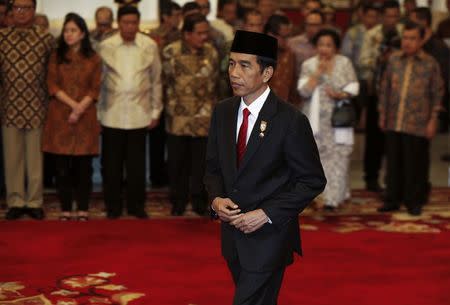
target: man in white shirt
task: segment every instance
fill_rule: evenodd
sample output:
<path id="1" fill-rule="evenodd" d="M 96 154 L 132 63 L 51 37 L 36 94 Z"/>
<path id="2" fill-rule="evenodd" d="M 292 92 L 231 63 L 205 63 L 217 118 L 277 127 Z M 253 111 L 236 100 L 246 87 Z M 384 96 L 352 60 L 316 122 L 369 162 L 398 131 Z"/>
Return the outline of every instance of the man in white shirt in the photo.
<path id="1" fill-rule="evenodd" d="M 99 51 L 104 63 L 104 71 L 101 101 L 99 105 L 99 118 L 103 127 L 102 154 L 104 192 L 108 218 L 119 218 L 122 213 L 122 185 L 124 169 L 126 173 L 126 198 L 128 214 L 140 218 L 147 218 L 145 207 L 145 140 L 147 129 L 152 129 L 158 125 L 162 109 L 161 66 L 157 44 L 149 37 L 139 32 L 140 13 L 134 6 L 124 6 L 119 9 L 118 14 L 119 32 L 104 40 L 99 47 Z"/>

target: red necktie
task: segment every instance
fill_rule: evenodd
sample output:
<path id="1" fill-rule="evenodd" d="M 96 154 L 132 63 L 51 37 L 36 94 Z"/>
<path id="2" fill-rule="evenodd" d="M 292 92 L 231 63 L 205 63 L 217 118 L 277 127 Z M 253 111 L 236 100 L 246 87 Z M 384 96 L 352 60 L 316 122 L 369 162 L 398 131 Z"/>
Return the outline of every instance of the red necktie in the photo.
<path id="1" fill-rule="evenodd" d="M 241 161 L 245 152 L 246 148 L 246 144 L 248 124 L 248 116 L 250 115 L 250 111 L 246 108 L 244 109 L 243 110 L 243 120 L 239 130 L 237 145 L 237 166 L 239 167 Z"/>

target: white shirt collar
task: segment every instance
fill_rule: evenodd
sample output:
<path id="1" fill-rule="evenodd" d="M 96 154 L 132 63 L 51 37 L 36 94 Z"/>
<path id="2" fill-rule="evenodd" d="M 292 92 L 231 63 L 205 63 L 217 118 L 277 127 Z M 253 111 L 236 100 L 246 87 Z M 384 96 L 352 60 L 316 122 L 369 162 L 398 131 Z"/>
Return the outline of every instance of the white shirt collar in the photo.
<path id="1" fill-rule="evenodd" d="M 242 113 L 243 109 L 248 108 L 248 109 L 253 116 L 258 117 L 259 113 L 261 110 L 267 98 L 271 91 L 269 86 L 267 86 L 266 90 L 254 101 L 248 106 L 244 103 L 243 97 L 241 97 L 241 101 L 239 109 L 239 113 Z"/>

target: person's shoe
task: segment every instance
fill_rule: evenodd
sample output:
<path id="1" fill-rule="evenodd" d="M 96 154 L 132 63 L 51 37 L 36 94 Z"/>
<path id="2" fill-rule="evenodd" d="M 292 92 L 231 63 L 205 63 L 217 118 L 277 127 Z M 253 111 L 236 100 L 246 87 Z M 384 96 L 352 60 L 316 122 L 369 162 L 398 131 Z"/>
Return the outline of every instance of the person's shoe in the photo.
<path id="1" fill-rule="evenodd" d="M 446 162 L 450 162 L 450 154 L 449 153 L 441 155 L 441 161 Z"/>
<path id="2" fill-rule="evenodd" d="M 377 181 L 373 181 L 375 182 L 367 182 L 366 185 L 366 189 L 371 192 L 380 193 L 384 192 L 383 191 L 383 189 Z"/>
<path id="3" fill-rule="evenodd" d="M 379 212 L 383 212 L 382 213 L 386 212 L 390 212 L 397 211 L 401 208 L 400 207 L 396 205 L 384 204 L 382 204 L 384 205 L 380 207 L 376 210 Z"/>
<path id="4" fill-rule="evenodd" d="M 171 213 L 172 216 L 182 216 L 184 214 L 185 210 L 184 208 L 180 207 L 173 207 Z"/>
<path id="5" fill-rule="evenodd" d="M 422 207 L 420 206 L 415 206 L 407 209 L 409 214 L 413 216 L 420 216 L 422 213 Z"/>
<path id="6" fill-rule="evenodd" d="M 32 218 L 37 220 L 41 220 L 44 219 L 45 215 L 43 209 L 41 208 L 29 208 L 27 214 Z"/>
<path id="7" fill-rule="evenodd" d="M 141 210 L 141 211 L 131 213 L 127 213 L 131 216 L 133 216 L 139 219 L 148 219 L 149 217 L 145 210 Z"/>
<path id="8" fill-rule="evenodd" d="M 336 210 L 337 209 L 333 206 L 329 205 L 324 205 L 323 210 L 327 212 L 335 212 Z"/>
<path id="9" fill-rule="evenodd" d="M 22 208 L 13 207 L 8 210 L 5 216 L 5 219 L 8 220 L 16 220 L 20 218 L 24 215 L 26 211 Z"/>
<path id="10" fill-rule="evenodd" d="M 120 218 L 121 215 L 119 213 L 113 212 L 107 212 L 107 218 L 112 220 Z"/>

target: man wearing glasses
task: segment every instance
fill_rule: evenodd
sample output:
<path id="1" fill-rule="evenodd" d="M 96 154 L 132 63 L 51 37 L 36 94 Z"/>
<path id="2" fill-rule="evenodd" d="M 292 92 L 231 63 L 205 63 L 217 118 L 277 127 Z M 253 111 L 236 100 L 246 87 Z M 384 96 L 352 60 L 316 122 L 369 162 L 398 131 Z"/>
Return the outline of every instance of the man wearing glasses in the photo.
<path id="1" fill-rule="evenodd" d="M 90 34 L 91 40 L 92 46 L 93 44 L 94 49 L 97 49 L 99 43 L 117 31 L 113 27 L 113 20 L 114 22 L 113 12 L 110 7 L 103 6 L 96 9 L 95 18 L 96 27 Z"/>
<path id="2" fill-rule="evenodd" d="M 13 0 L 12 6 L 14 26 L 6 28 L 0 30 L 0 77 L 2 84 L 2 116 L 1 120 L 4 145 L 3 149 L 5 161 L 6 199 L 9 208 L 5 218 L 12 220 L 17 219 L 26 214 L 35 219 L 41 219 L 45 217 L 42 208 L 43 197 L 42 182 L 42 171 L 41 131 L 46 112 L 47 93 L 46 84 L 47 65 L 50 53 L 54 46 L 54 40 L 52 36 L 40 28 L 33 25 L 35 16 L 36 0 Z"/>

